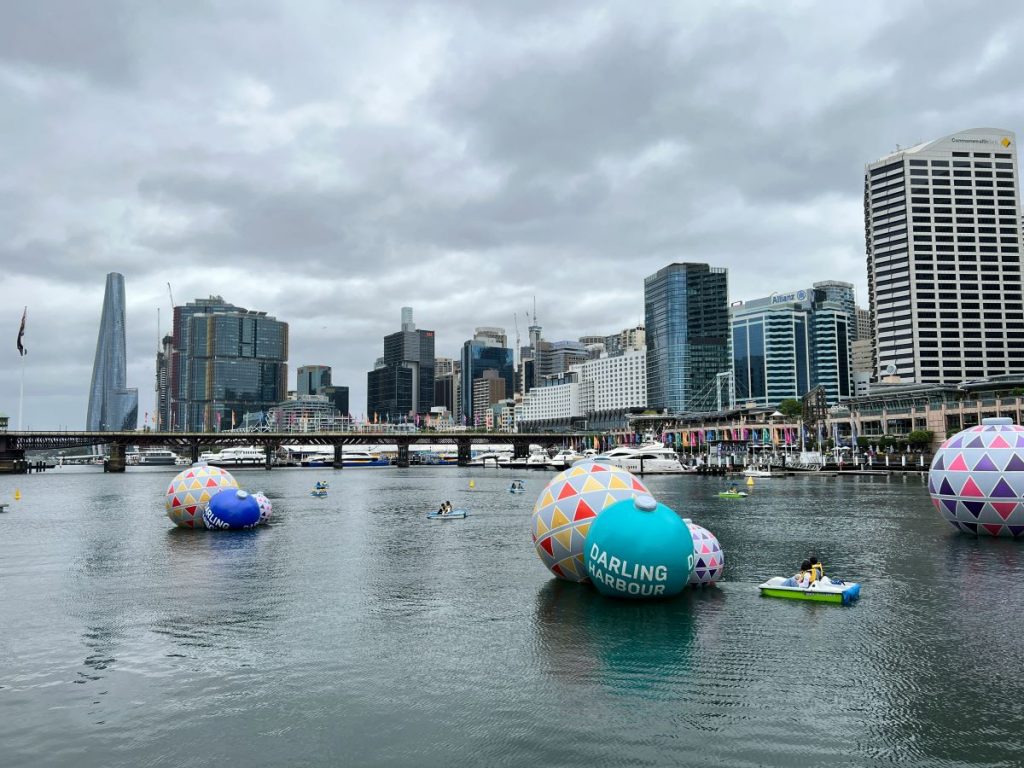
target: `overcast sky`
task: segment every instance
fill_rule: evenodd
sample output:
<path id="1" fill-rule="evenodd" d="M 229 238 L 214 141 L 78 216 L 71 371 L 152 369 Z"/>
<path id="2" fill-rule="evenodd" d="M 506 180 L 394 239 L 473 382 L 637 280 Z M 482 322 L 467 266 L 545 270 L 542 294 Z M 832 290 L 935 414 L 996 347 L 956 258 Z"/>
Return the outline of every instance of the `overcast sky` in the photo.
<path id="1" fill-rule="evenodd" d="M 827 279 L 850 280 L 866 306 L 862 200 L 863 165 L 895 149 L 971 127 L 992 126 L 1015 131 L 1024 125 L 1024 9 L 1015 3 L 794 3 L 404 2 L 166 2 L 37 0 L 3 5 L 0 20 L 0 328 L 9 340 L 0 347 L 0 410 L 16 418 L 20 367 L 14 339 L 24 304 L 28 306 L 24 422 L 28 428 L 83 428 L 106 272 L 119 271 L 126 277 L 129 385 L 139 389 L 139 416 L 153 411 L 157 308 L 169 330 L 168 281 L 178 303 L 215 293 L 240 306 L 267 311 L 290 324 L 290 387 L 298 364 L 329 364 L 337 383 L 351 386 L 353 413 L 365 412 L 366 375 L 405 304 L 414 307 L 418 327 L 437 330 L 437 355 L 452 356 L 478 325 L 525 329 L 533 295 L 546 339 L 612 332 L 643 321 L 643 277 L 676 260 L 728 267 L 731 299 L 749 299 Z"/>

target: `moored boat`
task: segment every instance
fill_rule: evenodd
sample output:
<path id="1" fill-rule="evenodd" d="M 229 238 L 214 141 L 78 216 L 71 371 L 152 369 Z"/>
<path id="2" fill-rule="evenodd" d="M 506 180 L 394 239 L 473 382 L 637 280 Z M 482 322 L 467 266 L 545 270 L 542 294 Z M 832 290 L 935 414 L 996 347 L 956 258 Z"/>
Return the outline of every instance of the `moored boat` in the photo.
<path id="1" fill-rule="evenodd" d="M 152 449 L 139 452 L 137 464 L 140 466 L 173 466 L 177 464 L 179 458 L 174 452 L 164 449 Z"/>
<path id="2" fill-rule="evenodd" d="M 745 492 L 741 491 L 723 491 L 718 493 L 719 498 L 740 499 L 745 498 L 749 495 Z"/>
<path id="3" fill-rule="evenodd" d="M 762 596 L 813 601 L 840 604 L 849 604 L 859 598 L 860 592 L 860 584 L 842 582 L 835 584 L 832 579 L 826 578 L 820 579 L 808 587 L 786 586 L 787 579 L 780 577 L 774 577 L 759 585 Z"/>

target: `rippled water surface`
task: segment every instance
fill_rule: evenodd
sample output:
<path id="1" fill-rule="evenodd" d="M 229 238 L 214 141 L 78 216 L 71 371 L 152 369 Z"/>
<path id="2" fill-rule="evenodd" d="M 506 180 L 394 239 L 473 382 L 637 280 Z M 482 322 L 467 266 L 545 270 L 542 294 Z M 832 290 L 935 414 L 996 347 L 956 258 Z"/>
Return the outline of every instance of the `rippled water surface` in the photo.
<path id="1" fill-rule="evenodd" d="M 508 471 L 453 468 L 239 471 L 242 486 L 267 492 L 276 510 L 272 527 L 236 534 L 179 531 L 163 516 L 162 494 L 174 470 L 134 469 L 119 477 L 83 468 L 22 477 L 0 476 L 0 501 L 12 502 L 0 525 L 0 766 L 12 766 L 657 765 L 740 766 L 1019 765 L 1024 753 L 1024 542 L 964 538 L 938 519 L 920 479 L 802 477 L 762 481 L 746 501 L 719 500 L 720 480 L 647 477 L 658 498 L 716 533 L 727 553 L 726 581 L 718 587 L 658 603 L 626 603 L 605 599 L 587 587 L 551 580 L 533 550 L 528 529 L 532 503 L 550 474 L 526 474 L 527 494 L 507 494 Z M 760 598 L 755 585 L 771 575 L 788 573 L 813 550 L 831 573 L 863 582 L 861 603 L 849 608 Z M 473 513 L 464 521 L 429 522 L 423 515 L 446 497 Z M 332 482 L 328 499 L 308 497 L 317 477 Z"/>

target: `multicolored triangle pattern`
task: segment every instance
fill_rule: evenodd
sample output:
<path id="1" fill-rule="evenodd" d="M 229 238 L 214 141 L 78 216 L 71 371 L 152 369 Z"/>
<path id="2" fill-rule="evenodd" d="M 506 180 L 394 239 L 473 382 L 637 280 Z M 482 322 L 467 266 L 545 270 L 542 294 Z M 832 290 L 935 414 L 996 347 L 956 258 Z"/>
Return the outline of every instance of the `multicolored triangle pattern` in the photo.
<path id="1" fill-rule="evenodd" d="M 546 567 L 559 578 L 578 582 L 587 580 L 584 564 L 584 548 L 586 535 L 594 519 L 608 506 L 621 500 L 633 498 L 641 493 L 650 493 L 645 485 L 628 471 L 612 465 L 592 462 L 581 462 L 555 476 L 542 491 L 534 506 L 531 524 L 531 533 L 537 553 Z"/>
<path id="2" fill-rule="evenodd" d="M 239 489 L 238 483 L 228 471 L 215 466 L 199 465 L 182 471 L 170 482 L 165 495 L 165 508 L 167 515 L 178 527 L 196 528 L 195 517 L 197 513 L 202 514 L 202 509 L 213 495 L 225 489 Z"/>
<path id="3" fill-rule="evenodd" d="M 711 532 L 689 519 L 683 519 L 690 531 L 693 542 L 694 550 L 697 555 L 694 569 L 690 576 L 689 581 L 691 585 L 707 586 L 715 583 L 720 579 L 725 562 L 725 557 L 719 542 Z"/>
<path id="4" fill-rule="evenodd" d="M 1008 424 L 983 424 L 964 431 L 946 440 L 934 458 L 929 473 L 927 486 L 936 508 L 943 518 L 959 531 L 975 535 L 1014 537 L 1024 535 L 1024 426 Z"/>

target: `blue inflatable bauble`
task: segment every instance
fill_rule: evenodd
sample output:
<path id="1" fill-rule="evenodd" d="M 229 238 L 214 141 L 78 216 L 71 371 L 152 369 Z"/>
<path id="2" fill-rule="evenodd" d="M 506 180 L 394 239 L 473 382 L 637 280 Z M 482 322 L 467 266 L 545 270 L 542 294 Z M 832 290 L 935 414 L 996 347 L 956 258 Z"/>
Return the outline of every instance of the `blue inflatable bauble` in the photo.
<path id="1" fill-rule="evenodd" d="M 208 529 L 215 530 L 240 530 L 254 527 L 259 524 L 261 515 L 260 507 L 256 499 L 243 490 L 226 490 L 212 496 L 206 506 L 203 513 L 203 522 Z"/>
<path id="2" fill-rule="evenodd" d="M 645 494 L 631 500 L 620 501 L 608 507 L 592 522 L 585 544 L 585 563 L 588 577 L 603 595 L 627 598 L 659 598 L 678 594 L 687 584 L 694 566 L 693 540 L 689 528 L 674 511 Z"/>
<path id="3" fill-rule="evenodd" d="M 252 498 L 256 500 L 260 510 L 259 524 L 267 524 L 272 514 L 272 505 L 269 499 L 261 492 L 252 493 Z"/>

